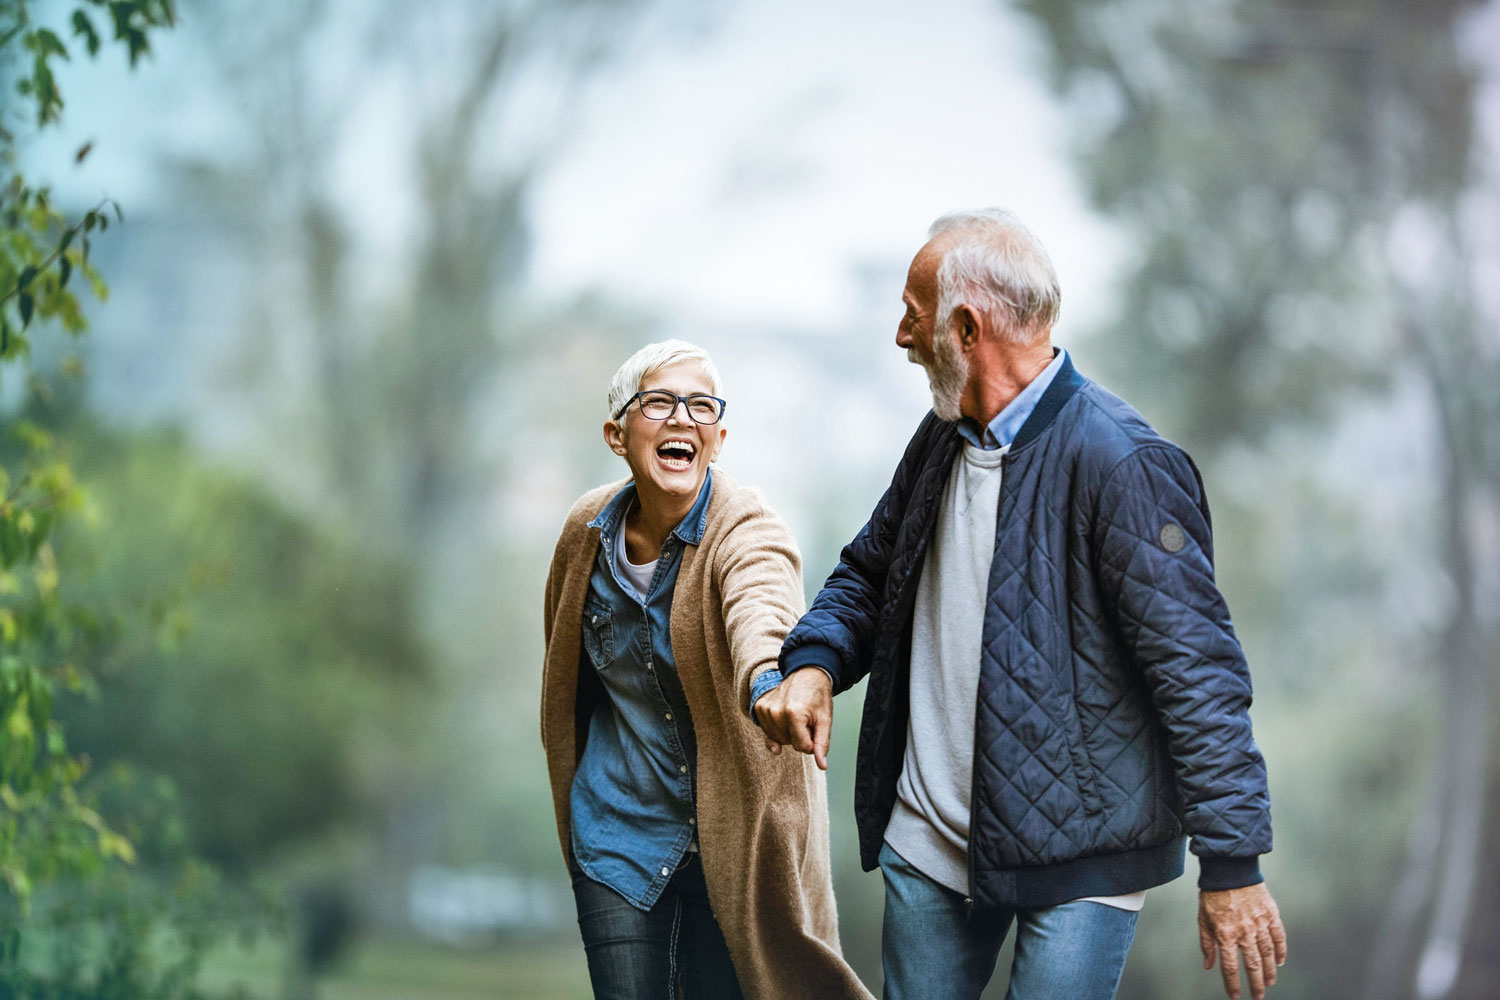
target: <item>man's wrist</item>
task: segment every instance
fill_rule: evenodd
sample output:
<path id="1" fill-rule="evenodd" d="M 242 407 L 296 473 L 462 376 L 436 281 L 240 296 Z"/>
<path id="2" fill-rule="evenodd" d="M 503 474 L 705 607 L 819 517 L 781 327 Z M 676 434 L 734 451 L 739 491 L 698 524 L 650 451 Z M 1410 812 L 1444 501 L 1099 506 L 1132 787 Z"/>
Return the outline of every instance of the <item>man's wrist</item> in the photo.
<path id="1" fill-rule="evenodd" d="M 1198 885 L 1202 891 L 1219 891 L 1241 888 L 1261 883 L 1264 879 L 1258 864 L 1259 855 L 1244 858 L 1200 857 L 1200 873 Z"/>

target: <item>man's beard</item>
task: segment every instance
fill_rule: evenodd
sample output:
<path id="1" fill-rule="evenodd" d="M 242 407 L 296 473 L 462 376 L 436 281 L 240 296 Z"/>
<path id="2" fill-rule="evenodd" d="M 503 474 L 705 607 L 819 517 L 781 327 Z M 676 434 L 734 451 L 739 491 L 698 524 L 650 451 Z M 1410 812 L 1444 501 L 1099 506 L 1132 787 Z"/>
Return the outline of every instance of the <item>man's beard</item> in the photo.
<path id="1" fill-rule="evenodd" d="M 969 377 L 969 366 L 967 360 L 958 350 L 956 335 L 950 330 L 943 334 L 935 334 L 933 340 L 933 363 L 924 364 L 913 349 L 908 352 L 910 360 L 923 366 L 927 373 L 933 398 L 933 410 L 939 418 L 948 421 L 957 421 L 961 418 L 960 399 Z"/>

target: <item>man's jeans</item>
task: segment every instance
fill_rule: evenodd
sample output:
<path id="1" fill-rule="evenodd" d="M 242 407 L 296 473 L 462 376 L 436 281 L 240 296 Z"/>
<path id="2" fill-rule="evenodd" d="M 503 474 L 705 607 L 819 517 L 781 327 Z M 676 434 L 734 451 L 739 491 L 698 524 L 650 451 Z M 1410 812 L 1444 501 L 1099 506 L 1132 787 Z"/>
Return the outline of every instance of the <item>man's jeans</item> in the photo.
<path id="1" fill-rule="evenodd" d="M 929 879 L 884 844 L 878 858 L 886 885 L 882 946 L 886 1000 L 960 999 L 978 998 L 994 972 L 997 956 L 1013 919 L 1018 927 L 1015 952 L 1006 1000 L 1113 1000 L 1134 934 L 1138 914 L 1099 903 L 1078 901 L 1040 909 L 976 909 L 968 916 L 963 896 Z"/>
<path id="2" fill-rule="evenodd" d="M 596 1000 L 676 1000 L 741 1000 L 742 996 L 723 936 L 710 908 L 699 854 L 689 853 L 649 912 L 639 910 L 608 886 L 593 880 L 572 864 L 572 883 L 591 982 Z"/>

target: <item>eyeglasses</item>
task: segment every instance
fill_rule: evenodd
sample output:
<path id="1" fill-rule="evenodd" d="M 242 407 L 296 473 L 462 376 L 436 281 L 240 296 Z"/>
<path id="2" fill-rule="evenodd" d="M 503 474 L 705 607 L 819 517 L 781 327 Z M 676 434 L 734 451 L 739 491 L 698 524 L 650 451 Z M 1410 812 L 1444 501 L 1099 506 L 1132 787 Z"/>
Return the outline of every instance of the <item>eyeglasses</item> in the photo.
<path id="1" fill-rule="evenodd" d="M 683 404 L 692 420 L 700 425 L 713 425 L 721 420 L 727 407 L 725 400 L 706 394 L 695 394 L 681 396 L 662 390 L 649 390 L 635 393 L 614 416 L 617 421 L 626 413 L 631 403 L 639 401 L 639 409 L 644 416 L 653 420 L 665 420 L 675 413 L 679 404 Z"/>

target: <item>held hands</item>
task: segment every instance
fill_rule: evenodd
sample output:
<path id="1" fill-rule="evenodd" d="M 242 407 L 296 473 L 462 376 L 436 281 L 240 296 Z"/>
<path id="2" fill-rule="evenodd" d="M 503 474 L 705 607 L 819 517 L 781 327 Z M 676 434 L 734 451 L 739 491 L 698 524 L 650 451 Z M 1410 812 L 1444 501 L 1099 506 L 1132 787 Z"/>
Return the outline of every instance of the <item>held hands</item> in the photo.
<path id="1" fill-rule="evenodd" d="M 780 685 L 763 695 L 755 704 L 755 715 L 766 738 L 768 751 L 779 755 L 784 744 L 804 753 L 811 753 L 820 769 L 826 770 L 832 718 L 832 682 L 827 673 L 815 667 L 805 667 L 791 673 Z"/>
<path id="2" fill-rule="evenodd" d="M 1205 970 L 1213 968 L 1216 956 L 1220 959 L 1226 994 L 1233 1000 L 1240 998 L 1239 955 L 1244 954 L 1246 976 L 1253 1000 L 1263 1000 L 1267 986 L 1274 985 L 1277 977 L 1276 968 L 1286 962 L 1287 938 L 1277 907 L 1265 885 L 1261 884 L 1220 891 L 1201 891 L 1198 923 Z"/>

